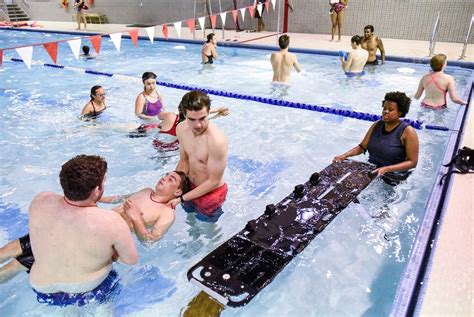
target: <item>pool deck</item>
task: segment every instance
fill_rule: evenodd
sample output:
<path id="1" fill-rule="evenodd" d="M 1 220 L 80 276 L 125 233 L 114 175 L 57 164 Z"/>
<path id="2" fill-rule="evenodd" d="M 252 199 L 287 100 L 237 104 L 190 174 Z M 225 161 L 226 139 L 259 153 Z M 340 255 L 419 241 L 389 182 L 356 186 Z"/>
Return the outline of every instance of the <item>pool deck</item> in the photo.
<path id="1" fill-rule="evenodd" d="M 428 282 L 421 307 L 419 311 L 421 316 L 474 316 L 474 230 L 473 202 L 474 190 L 474 173 L 465 175 L 454 175 L 444 216 L 435 246 L 434 254 Z M 312 49 L 333 51 L 346 50 L 350 47 L 350 37 L 344 36 L 341 42 L 329 42 L 329 35 L 313 34 L 303 34 L 289 33 L 291 40 L 290 47 L 295 48 Z M 390 39 L 383 38 L 384 45 L 387 56 L 399 56 L 419 58 L 427 57 L 429 50 L 429 42 L 421 41 Z M 276 45 L 276 34 L 272 32 L 255 33 L 251 32 L 239 32 L 226 30 L 224 39 L 221 30 L 215 31 L 219 41 L 258 45 Z M 446 43 L 438 42 L 436 46 L 436 53 L 444 53 L 448 56 L 448 60 L 457 60 L 462 52 L 463 45 L 459 43 Z M 466 125 L 460 145 L 474 148 L 474 111 L 468 109 Z M 128 28 L 124 25 L 114 24 L 88 24 L 88 32 L 108 34 L 118 32 L 125 32 L 134 28 Z M 65 22 L 37 21 L 44 28 L 33 28 L 41 30 L 75 32 L 76 23 Z M 474 62 L 474 45 L 468 45 L 465 61 Z M 184 25 L 181 31 L 181 39 L 193 39 L 192 35 Z M 169 27 L 169 37 L 177 37 L 174 28 Z M 203 39 L 202 31 L 196 31 L 196 39 Z M 161 30 L 156 29 L 155 36 L 162 36 Z M 141 30 L 140 35 L 146 36 L 145 32 Z"/>

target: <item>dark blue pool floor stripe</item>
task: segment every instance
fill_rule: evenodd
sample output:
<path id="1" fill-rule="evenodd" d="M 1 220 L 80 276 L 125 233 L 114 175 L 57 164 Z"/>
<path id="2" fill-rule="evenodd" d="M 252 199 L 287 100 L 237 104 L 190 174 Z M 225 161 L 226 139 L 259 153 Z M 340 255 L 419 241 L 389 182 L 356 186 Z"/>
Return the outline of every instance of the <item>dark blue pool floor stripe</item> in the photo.
<path id="1" fill-rule="evenodd" d="M 157 81 L 158 85 L 170 88 L 185 90 L 197 90 L 205 92 L 212 95 L 236 99 L 247 100 L 277 106 L 301 109 L 336 115 L 366 121 L 370 121 L 374 122 L 381 119 L 381 115 L 366 113 L 350 110 L 296 102 L 250 95 L 242 94 L 231 92 L 205 88 L 194 86 L 172 83 L 161 81 Z M 82 70 L 87 74 L 110 77 L 138 79 L 131 76 L 112 74 L 114 73 L 101 72 L 93 70 L 49 64 L 40 64 L 47 67 Z M 423 129 L 423 121 L 407 119 L 402 120 L 414 128 L 419 130 Z M 426 124 L 424 128 L 429 130 L 450 131 L 448 127 Z M 22 59 L 16 58 L 10 58 L 11 61 L 18 62 L 23 62 Z"/>

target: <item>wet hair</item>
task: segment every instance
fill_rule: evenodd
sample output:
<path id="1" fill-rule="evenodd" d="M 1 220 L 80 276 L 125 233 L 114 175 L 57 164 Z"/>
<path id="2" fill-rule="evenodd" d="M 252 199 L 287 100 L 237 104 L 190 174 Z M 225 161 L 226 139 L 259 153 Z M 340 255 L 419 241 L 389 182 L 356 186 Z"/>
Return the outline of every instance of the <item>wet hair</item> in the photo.
<path id="1" fill-rule="evenodd" d="M 358 35 L 354 35 L 351 39 L 351 42 L 357 44 L 355 45 L 360 45 L 362 41 L 362 37 Z"/>
<path id="2" fill-rule="evenodd" d="M 278 41 L 279 43 L 279 47 L 282 49 L 286 49 L 289 45 L 290 41 L 290 37 L 288 35 L 284 34 L 285 35 L 280 36 Z"/>
<path id="3" fill-rule="evenodd" d="M 103 87 L 99 85 L 96 85 L 92 87 L 90 92 L 90 96 L 91 100 L 92 101 L 96 95 L 98 89 L 103 88 Z"/>
<path id="4" fill-rule="evenodd" d="M 441 71 L 447 59 L 447 56 L 444 54 L 437 54 L 430 59 L 430 63 L 432 70 L 436 72 Z"/>
<path id="5" fill-rule="evenodd" d="M 88 47 L 90 46 L 85 45 L 83 47 L 82 45 L 82 50 L 85 55 L 89 55 L 90 48 Z"/>
<path id="6" fill-rule="evenodd" d="M 373 33 L 374 31 L 374 27 L 371 25 L 366 25 L 364 28 L 364 30 L 368 29 L 369 30 Z"/>
<path id="7" fill-rule="evenodd" d="M 189 179 L 183 171 L 179 171 L 175 170 L 174 172 L 178 174 L 181 180 L 180 187 L 181 192 L 182 190 L 182 194 L 184 194 L 188 192 L 191 188 Z"/>
<path id="8" fill-rule="evenodd" d="M 215 35 L 214 33 L 211 33 L 207 35 L 207 43 L 209 43 Z"/>
<path id="9" fill-rule="evenodd" d="M 93 155 L 78 155 L 63 164 L 60 173 L 60 183 L 64 193 L 65 197 L 72 201 L 80 201 L 89 198 L 94 188 L 98 186 L 101 188 L 107 168 L 107 162 L 102 157 Z"/>
<path id="10" fill-rule="evenodd" d="M 210 109 L 210 99 L 208 95 L 204 92 L 198 90 L 194 90 L 187 93 L 183 96 L 181 101 L 179 105 L 180 110 L 183 112 L 184 116 L 186 116 L 188 110 L 191 111 L 199 111 L 205 107 L 209 113 Z"/>
<path id="11" fill-rule="evenodd" d="M 144 84 L 146 80 L 151 79 L 155 79 L 156 81 L 157 75 L 155 73 L 151 72 L 147 72 L 143 73 L 142 77 L 142 81 Z M 145 91 L 145 86 L 144 89 Z"/>
<path id="12" fill-rule="evenodd" d="M 409 111 L 411 100 L 406 94 L 402 92 L 397 91 L 395 92 L 390 92 L 385 95 L 384 102 L 387 101 L 395 102 L 397 105 L 398 111 L 401 112 L 400 118 L 401 117 L 405 117 L 405 116 Z"/>

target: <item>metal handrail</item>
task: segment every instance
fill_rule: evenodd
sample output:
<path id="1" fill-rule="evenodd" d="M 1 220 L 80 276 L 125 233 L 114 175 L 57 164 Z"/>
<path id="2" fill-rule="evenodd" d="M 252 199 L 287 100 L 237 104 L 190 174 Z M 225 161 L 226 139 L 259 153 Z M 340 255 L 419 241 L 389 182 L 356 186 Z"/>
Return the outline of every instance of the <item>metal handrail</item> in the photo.
<path id="1" fill-rule="evenodd" d="M 439 30 L 440 12 L 438 12 L 433 29 L 430 41 L 429 50 L 429 57 L 434 56 L 434 52 L 436 43 L 436 37 Z"/>
<path id="2" fill-rule="evenodd" d="M 6 21 L 10 22 L 10 18 L 9 16 L 4 10 L 0 8 L 0 16 L 3 16 L 4 17 Z"/>
<path id="3" fill-rule="evenodd" d="M 225 39 L 225 24 L 224 22 L 223 24 L 221 20 L 222 27 L 222 39 Z M 221 0 L 219 0 L 219 8 L 221 14 L 222 12 L 222 7 Z"/>
<path id="4" fill-rule="evenodd" d="M 470 24 L 468 29 L 465 35 L 463 49 L 461 54 L 459 60 L 463 60 L 466 56 L 465 54 L 466 54 L 467 47 L 470 36 L 470 35 L 474 21 L 474 13 L 471 18 Z"/>

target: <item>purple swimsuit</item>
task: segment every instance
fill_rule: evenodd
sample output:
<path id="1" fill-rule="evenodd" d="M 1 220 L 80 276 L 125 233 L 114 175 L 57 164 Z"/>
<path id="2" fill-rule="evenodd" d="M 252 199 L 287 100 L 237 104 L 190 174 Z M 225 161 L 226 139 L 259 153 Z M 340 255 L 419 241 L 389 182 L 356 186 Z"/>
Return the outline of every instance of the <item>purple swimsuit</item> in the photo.
<path id="1" fill-rule="evenodd" d="M 145 105 L 142 113 L 148 116 L 155 116 L 159 115 L 162 111 L 163 107 L 159 98 L 158 99 L 157 101 L 153 103 L 148 100 L 144 94 L 143 95 L 145 99 Z"/>

